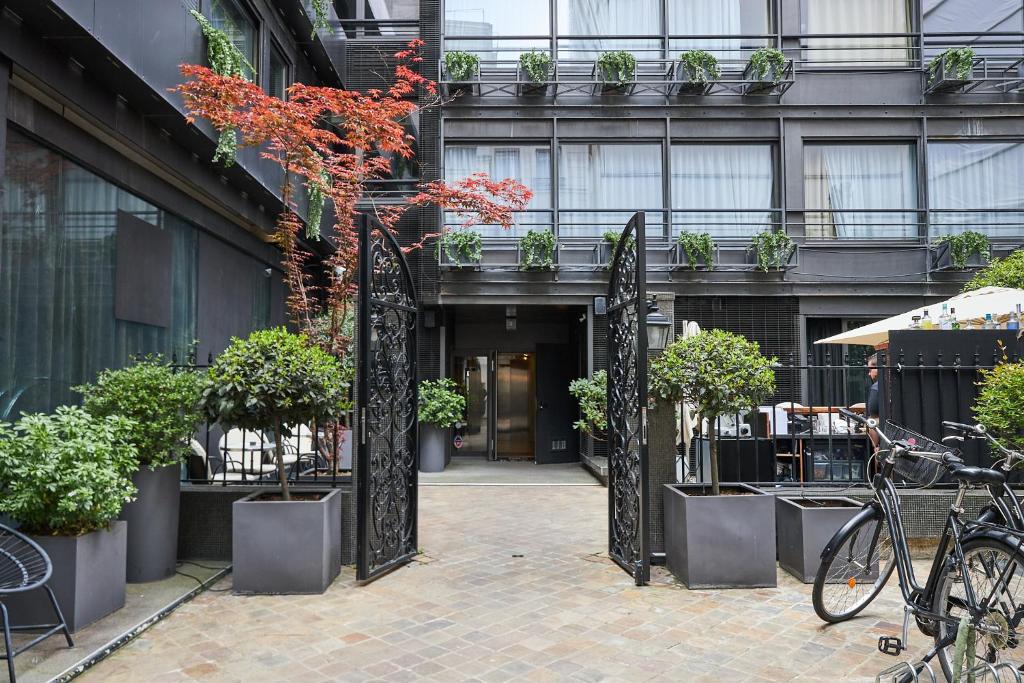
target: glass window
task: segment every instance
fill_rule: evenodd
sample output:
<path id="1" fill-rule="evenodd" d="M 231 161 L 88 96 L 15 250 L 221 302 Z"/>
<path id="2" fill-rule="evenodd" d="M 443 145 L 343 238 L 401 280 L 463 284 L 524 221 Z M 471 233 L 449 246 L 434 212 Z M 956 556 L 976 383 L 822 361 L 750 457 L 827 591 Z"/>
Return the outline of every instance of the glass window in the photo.
<path id="1" fill-rule="evenodd" d="M 671 41 L 671 56 L 676 58 L 678 52 L 696 49 L 712 52 L 720 61 L 725 60 L 745 61 L 752 50 L 769 44 L 771 25 L 769 0 L 668 0 L 668 11 L 669 33 L 676 38 Z M 681 39 L 680 36 L 702 36 L 698 38 Z"/>
<path id="2" fill-rule="evenodd" d="M 447 36 L 472 36 L 476 37 L 499 36 L 550 36 L 549 6 L 548 0 L 521 0 L 517 3 L 506 0 L 445 0 L 445 31 Z"/>
<path id="3" fill-rule="evenodd" d="M 949 47 L 971 46 L 978 56 L 988 56 L 1019 57 L 1024 43 L 1022 36 L 990 35 L 994 33 L 1024 32 L 1024 4 L 1019 0 L 988 0 L 981 2 L 974 0 L 922 0 L 923 27 L 925 34 L 925 60 L 929 61 L 934 56 Z"/>
<path id="4" fill-rule="evenodd" d="M 628 3 L 617 0 L 558 0 L 557 5 L 558 32 L 560 36 L 573 37 L 559 39 L 559 59 L 594 60 L 604 51 L 625 50 L 633 52 L 638 59 L 658 59 L 662 57 L 663 47 L 661 40 L 637 38 L 610 38 L 614 36 L 657 36 L 662 34 L 662 0 L 632 0 Z"/>
<path id="5" fill-rule="evenodd" d="M 673 237 L 680 232 L 707 232 L 716 237 L 731 238 L 748 237 L 772 226 L 773 188 L 773 155 L 771 145 L 749 144 L 676 144 L 671 147 L 671 167 L 673 214 Z"/>
<path id="6" fill-rule="evenodd" d="M 0 202 L 0 418 L 14 417 L 23 411 L 49 411 L 58 405 L 79 402 L 80 398 L 70 387 L 91 380 L 104 368 L 121 366 L 134 354 L 159 353 L 184 357 L 196 335 L 197 233 L 192 226 L 110 183 L 12 129 L 8 130 L 4 193 Z M 169 233 L 171 262 L 169 326 L 164 327 L 115 318 L 119 212 L 125 212 Z"/>
<path id="7" fill-rule="evenodd" d="M 1024 142 L 930 142 L 928 146 L 928 188 L 931 223 L 931 232 L 933 236 L 971 230 L 986 233 L 994 237 L 1019 237 L 1024 234 Z"/>
<path id="8" fill-rule="evenodd" d="M 882 34 L 908 34 L 911 30 L 909 0 L 804 0 L 804 34 L 833 35 L 843 34 L 848 37 L 827 37 L 806 39 L 805 61 L 821 66 L 841 66 L 847 64 L 886 66 L 905 66 L 917 62 L 912 50 L 910 37 L 905 35 L 877 35 Z"/>
<path id="9" fill-rule="evenodd" d="M 231 41 L 239 50 L 249 64 L 243 67 L 246 78 L 253 81 L 255 77 L 252 67 L 257 64 L 257 50 L 258 34 L 256 25 L 250 14 L 235 0 L 213 0 L 210 8 L 211 22 L 214 26 L 226 34 Z"/>
<path id="10" fill-rule="evenodd" d="M 916 209 L 918 205 L 915 151 L 911 144 L 808 144 L 804 146 L 806 227 L 807 236 L 814 238 L 865 239 L 913 239 L 918 237 Z"/>
<path id="11" fill-rule="evenodd" d="M 281 52 L 276 46 L 272 45 L 270 50 L 269 69 L 268 94 L 281 99 L 285 99 L 287 87 L 290 85 L 289 80 L 289 66 L 287 61 Z"/>
<path id="12" fill-rule="evenodd" d="M 661 212 L 664 206 L 662 189 L 663 169 L 661 144 L 562 144 L 559 155 L 559 199 L 560 203 L 559 232 L 560 236 L 577 236 L 598 237 L 608 231 L 620 231 L 635 211 L 646 211 L 647 231 L 653 236 L 660 236 L 662 232 Z"/>
<path id="13" fill-rule="evenodd" d="M 365 0 L 365 19 L 382 21 L 401 20 L 419 20 L 419 0 Z"/>
<path id="14" fill-rule="evenodd" d="M 445 147 L 445 177 L 449 182 L 468 177 L 475 173 L 486 172 L 495 180 L 512 178 L 526 185 L 533 193 L 527 212 L 518 216 L 516 235 L 526 230 L 518 226 L 551 226 L 550 208 L 552 204 L 551 191 L 551 170 L 550 147 L 546 145 L 466 145 L 452 144 Z M 500 236 L 510 234 L 499 227 L 483 227 L 477 229 L 486 236 Z M 456 216 L 446 216 L 446 225 L 459 224 Z"/>

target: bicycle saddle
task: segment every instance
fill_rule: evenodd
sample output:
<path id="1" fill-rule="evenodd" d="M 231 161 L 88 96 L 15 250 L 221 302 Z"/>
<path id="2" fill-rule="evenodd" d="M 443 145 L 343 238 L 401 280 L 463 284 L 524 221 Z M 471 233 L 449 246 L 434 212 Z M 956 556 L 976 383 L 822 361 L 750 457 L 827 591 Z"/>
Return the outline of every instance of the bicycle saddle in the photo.
<path id="1" fill-rule="evenodd" d="M 982 485 L 1002 485 L 1005 481 L 1005 474 L 999 471 L 992 469 L 953 463 L 947 465 L 949 471 L 952 477 L 958 480 L 966 483 Z"/>

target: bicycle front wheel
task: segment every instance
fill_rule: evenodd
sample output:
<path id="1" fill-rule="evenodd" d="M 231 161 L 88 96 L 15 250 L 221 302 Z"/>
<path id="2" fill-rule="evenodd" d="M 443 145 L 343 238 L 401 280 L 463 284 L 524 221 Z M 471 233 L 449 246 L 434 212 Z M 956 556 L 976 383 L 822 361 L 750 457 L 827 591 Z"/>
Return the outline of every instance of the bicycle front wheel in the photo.
<path id="1" fill-rule="evenodd" d="M 895 567 L 891 535 L 883 517 L 874 518 L 866 519 L 852 529 L 836 543 L 831 553 L 823 558 L 814 582 L 812 600 L 816 614 L 823 620 L 830 623 L 838 623 L 852 618 L 865 608 L 881 591 Z"/>
<path id="2" fill-rule="evenodd" d="M 1012 668 L 1019 670 L 1024 666 L 1024 626 L 1021 622 L 1024 615 L 1024 555 L 1017 548 L 994 538 L 982 537 L 967 541 L 963 545 L 965 564 L 962 569 L 954 563 L 946 562 L 940 571 L 932 609 L 940 616 L 949 618 L 953 622 L 939 621 L 935 638 L 937 644 L 946 639 L 955 640 L 957 624 L 963 614 L 969 612 L 964 585 L 969 582 L 979 607 L 984 606 L 982 613 L 972 621 L 976 628 L 975 661 L 964 663 L 964 671 L 986 663 L 993 665 L 1010 664 Z M 953 680 L 952 664 L 955 646 L 951 644 L 939 651 L 940 663 L 948 680 Z"/>

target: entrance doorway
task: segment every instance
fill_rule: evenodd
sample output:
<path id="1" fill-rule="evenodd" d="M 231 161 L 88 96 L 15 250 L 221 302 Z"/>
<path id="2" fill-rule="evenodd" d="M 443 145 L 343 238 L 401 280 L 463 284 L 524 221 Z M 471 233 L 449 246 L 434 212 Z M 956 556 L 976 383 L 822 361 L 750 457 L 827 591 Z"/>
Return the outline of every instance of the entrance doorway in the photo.
<path id="1" fill-rule="evenodd" d="M 462 438 L 462 446 L 455 455 L 484 457 L 489 460 L 535 460 L 536 398 L 536 366 L 534 353 L 514 353 L 490 351 L 478 352 L 455 353 L 453 360 L 454 377 L 463 390 L 467 399 L 466 420 L 459 433 Z"/>

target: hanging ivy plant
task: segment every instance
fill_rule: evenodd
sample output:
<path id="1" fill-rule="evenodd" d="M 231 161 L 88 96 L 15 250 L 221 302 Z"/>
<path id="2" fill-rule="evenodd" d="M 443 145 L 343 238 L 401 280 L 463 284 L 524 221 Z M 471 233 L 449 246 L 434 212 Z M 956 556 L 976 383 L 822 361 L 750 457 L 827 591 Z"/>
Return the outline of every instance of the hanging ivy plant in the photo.
<path id="1" fill-rule="evenodd" d="M 553 267 L 554 263 L 555 238 L 553 232 L 546 230 L 529 230 L 520 241 L 520 267 L 524 269 L 549 269 Z"/>
<path id="2" fill-rule="evenodd" d="M 692 50 L 681 53 L 680 58 L 688 73 L 691 82 L 702 84 L 718 80 L 721 75 L 719 63 L 715 56 L 705 50 Z"/>
<path id="3" fill-rule="evenodd" d="M 552 61 L 549 53 L 532 50 L 530 52 L 521 54 L 519 58 L 519 64 L 532 83 L 545 83 L 549 79 Z"/>
<path id="4" fill-rule="evenodd" d="M 603 240 L 609 244 L 612 254 L 614 254 L 621 236 L 621 232 L 612 231 L 608 231 L 603 234 Z M 635 238 L 631 235 L 627 241 L 627 245 L 631 246 L 635 244 Z"/>
<path id="5" fill-rule="evenodd" d="M 602 78 L 605 82 L 614 84 L 618 86 L 624 86 L 635 80 L 636 58 L 630 53 L 626 51 L 612 51 L 601 54 L 597 63 Z"/>
<path id="6" fill-rule="evenodd" d="M 482 257 L 482 235 L 475 231 L 463 229 L 447 230 L 437 243 L 437 255 L 439 260 L 443 251 L 451 263 L 457 267 L 461 267 L 464 263 L 479 263 Z"/>
<path id="7" fill-rule="evenodd" d="M 326 30 L 333 34 L 333 29 L 328 21 L 328 0 L 310 0 L 314 14 L 313 31 L 311 38 L 315 36 L 317 30 L 321 29 Z"/>
<path id="8" fill-rule="evenodd" d="M 955 74 L 956 80 L 967 81 L 971 78 L 975 53 L 971 47 L 952 48 L 952 46 L 932 59 L 928 65 L 929 81 L 942 80 L 952 70 Z"/>
<path id="9" fill-rule="evenodd" d="M 788 262 L 796 247 L 792 240 L 786 233 L 770 230 L 756 234 L 752 238 L 752 244 L 748 247 L 748 251 L 755 251 L 757 259 L 757 268 L 765 272 L 783 269 Z"/>
<path id="10" fill-rule="evenodd" d="M 714 242 L 708 233 L 681 232 L 677 239 L 677 243 L 685 254 L 689 268 L 695 271 L 699 259 L 703 259 L 705 265 L 708 270 L 713 270 L 714 266 L 713 258 L 714 248 Z"/>
<path id="11" fill-rule="evenodd" d="M 452 51 L 446 53 L 444 59 L 446 71 L 450 81 L 458 83 L 471 81 L 478 74 L 479 68 L 479 58 L 477 55 L 463 51 Z"/>
<path id="12" fill-rule="evenodd" d="M 326 189 L 332 185 L 332 179 L 326 171 L 321 171 L 319 182 L 310 180 L 306 182 L 308 201 L 308 213 L 306 227 L 306 237 L 315 240 L 320 238 L 320 225 L 326 198 Z"/>
<path id="13" fill-rule="evenodd" d="M 934 245 L 948 244 L 951 263 L 956 270 L 966 269 L 969 258 L 975 254 L 979 255 L 983 260 L 987 261 L 989 253 L 990 242 L 986 235 L 973 231 L 967 231 L 957 234 L 941 236 L 934 241 Z"/>
<path id="14" fill-rule="evenodd" d="M 246 66 L 255 74 L 255 69 L 225 33 L 216 27 L 202 14 L 195 10 L 189 10 L 190 14 L 198 23 L 207 42 L 207 50 L 210 67 L 216 74 L 226 77 L 244 78 Z M 214 163 L 221 162 L 226 167 L 230 167 L 235 162 L 237 146 L 236 131 L 232 126 L 220 131 L 213 159 Z"/>
<path id="15" fill-rule="evenodd" d="M 775 48 L 762 47 L 752 53 L 748 61 L 748 66 L 750 77 L 753 81 L 777 83 L 781 81 L 785 65 L 785 56 L 783 52 Z M 768 80 L 769 73 L 773 77 Z"/>

